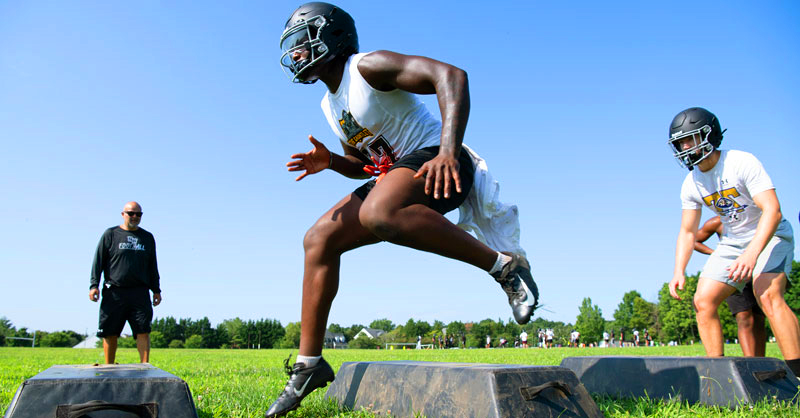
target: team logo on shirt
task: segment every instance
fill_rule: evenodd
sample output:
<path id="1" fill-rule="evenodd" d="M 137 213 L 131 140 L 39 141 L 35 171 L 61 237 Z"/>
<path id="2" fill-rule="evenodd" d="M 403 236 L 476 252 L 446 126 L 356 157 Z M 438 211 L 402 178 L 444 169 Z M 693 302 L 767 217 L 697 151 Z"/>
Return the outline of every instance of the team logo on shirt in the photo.
<path id="1" fill-rule="evenodd" d="M 125 250 L 144 251 L 146 247 L 138 242 L 138 237 L 132 236 L 126 236 L 128 242 L 124 243 L 119 243 L 119 250 Z"/>
<path id="2" fill-rule="evenodd" d="M 737 214 L 742 213 L 746 209 L 747 205 L 741 205 L 733 198 L 741 196 L 734 186 L 733 188 L 724 189 L 720 192 L 716 192 L 710 195 L 703 197 L 703 199 L 707 206 L 716 211 L 721 216 L 726 216 L 732 219 L 738 219 Z"/>
<path id="3" fill-rule="evenodd" d="M 358 123 L 349 111 L 342 110 L 342 119 L 338 120 L 349 145 L 356 147 L 355 146 L 364 140 L 364 138 L 374 136 L 368 129 L 361 126 Z"/>

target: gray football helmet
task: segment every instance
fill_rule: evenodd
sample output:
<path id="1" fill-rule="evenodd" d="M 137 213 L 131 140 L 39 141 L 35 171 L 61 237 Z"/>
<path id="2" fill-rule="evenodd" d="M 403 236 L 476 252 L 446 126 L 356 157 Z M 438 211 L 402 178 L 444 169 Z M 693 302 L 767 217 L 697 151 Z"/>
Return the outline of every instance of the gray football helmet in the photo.
<path id="1" fill-rule="evenodd" d="M 321 2 L 310 2 L 302 5 L 289 17 L 280 40 L 280 46 L 282 53 L 280 61 L 284 71 L 293 82 L 311 84 L 317 81 L 318 76 L 310 74 L 311 70 L 340 56 L 345 57 L 358 52 L 358 39 L 354 21 L 348 13 L 334 5 Z"/>
<path id="2" fill-rule="evenodd" d="M 674 118 L 670 126 L 668 144 L 679 164 L 691 171 L 695 166 L 713 153 L 720 145 L 725 131 L 721 129 L 719 121 L 715 115 L 706 109 L 698 107 L 692 107 L 681 112 Z M 679 142 L 689 137 L 694 141 L 693 146 L 683 150 Z"/>

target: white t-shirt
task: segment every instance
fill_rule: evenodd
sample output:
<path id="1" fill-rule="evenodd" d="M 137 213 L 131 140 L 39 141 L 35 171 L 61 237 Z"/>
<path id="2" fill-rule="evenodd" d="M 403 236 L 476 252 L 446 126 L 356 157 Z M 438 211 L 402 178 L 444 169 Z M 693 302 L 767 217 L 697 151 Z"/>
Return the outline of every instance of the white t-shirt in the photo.
<path id="1" fill-rule="evenodd" d="M 520 339 L 524 342 L 527 341 L 528 336 L 527 332 L 523 331 L 520 335 Z"/>
<path id="2" fill-rule="evenodd" d="M 328 91 L 322 99 L 321 106 L 330 126 L 343 143 L 356 148 L 366 155 L 378 157 L 384 154 L 390 156 L 393 162 L 407 154 L 421 148 L 439 145 L 441 136 L 441 122 L 434 117 L 416 95 L 399 89 L 384 92 L 374 89 L 363 77 L 357 67 L 360 60 L 366 53 L 351 55 L 346 64 L 338 90 L 334 94 Z"/>
<path id="3" fill-rule="evenodd" d="M 704 205 L 719 215 L 723 225 L 723 241 L 741 245 L 747 244 L 753 237 L 762 212 L 753 201 L 752 197 L 760 193 L 774 188 L 770 178 L 757 158 L 748 152 L 732 150 L 721 150 L 720 159 L 711 170 L 704 172 L 696 168 L 687 175 L 683 183 L 681 191 L 682 209 L 695 210 Z M 783 217 L 774 235 L 791 240 L 793 233 L 788 221 Z"/>

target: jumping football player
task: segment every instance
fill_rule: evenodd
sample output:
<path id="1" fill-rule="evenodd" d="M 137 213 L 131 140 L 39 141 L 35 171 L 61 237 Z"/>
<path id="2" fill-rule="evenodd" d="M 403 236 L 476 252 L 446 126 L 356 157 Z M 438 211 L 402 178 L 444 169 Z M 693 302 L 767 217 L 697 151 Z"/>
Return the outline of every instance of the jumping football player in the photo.
<path id="1" fill-rule="evenodd" d="M 296 180 L 329 169 L 349 178 L 364 179 L 372 175 L 378 176 L 346 196 L 320 217 L 306 234 L 302 301 L 300 349 L 285 389 L 267 411 L 266 417 L 280 416 L 298 407 L 302 399 L 315 389 L 324 386 L 335 377 L 333 371 L 321 355 L 328 315 L 339 285 L 339 263 L 342 254 L 359 247 L 384 241 L 434 253 L 471 264 L 488 272 L 506 292 L 515 320 L 521 324 L 527 323 L 537 306 L 538 291 L 531 275 L 529 264 L 521 248 L 492 248 L 449 221 L 443 214 L 468 204 L 473 214 L 499 207 L 503 213 L 485 214 L 481 219 L 503 218 L 518 226 L 516 207 L 505 205 L 487 205 L 473 199 L 491 195 L 470 189 L 483 187 L 475 171 L 485 173 L 485 163 L 462 143 L 470 107 L 467 75 L 462 69 L 429 58 L 386 51 L 359 53 L 357 32 L 352 16 L 332 4 L 315 2 L 302 5 L 288 19 L 280 41 L 282 51 L 281 64 L 293 82 L 311 84 L 319 80 L 328 88 L 321 103 L 323 112 L 342 146 L 343 154 L 335 154 L 313 136 L 309 136 L 313 150 L 292 155 L 287 170 L 301 173 Z M 477 222 L 481 229 L 475 233 L 489 243 L 512 239 L 520 230 L 492 234 L 490 222 Z M 415 94 L 435 94 L 440 108 L 441 122 L 428 112 Z"/>

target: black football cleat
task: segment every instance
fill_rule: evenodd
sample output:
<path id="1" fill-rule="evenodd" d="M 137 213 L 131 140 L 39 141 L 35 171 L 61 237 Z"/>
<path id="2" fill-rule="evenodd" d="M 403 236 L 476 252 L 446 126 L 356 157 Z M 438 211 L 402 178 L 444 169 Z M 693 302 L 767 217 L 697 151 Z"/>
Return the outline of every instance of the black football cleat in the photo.
<path id="1" fill-rule="evenodd" d="M 324 387 L 330 382 L 334 381 L 334 373 L 331 367 L 322 357 L 314 367 L 306 367 L 304 363 L 295 363 L 291 369 L 288 365 L 291 355 L 286 360 L 284 366 L 287 373 L 290 377 L 283 391 L 280 395 L 272 404 L 264 416 L 267 418 L 280 417 L 298 408 L 302 400 L 310 393 L 317 388 Z"/>
<path id="2" fill-rule="evenodd" d="M 519 255 L 508 252 L 502 253 L 512 257 L 512 261 L 506 264 L 501 271 L 493 274 L 492 275 L 501 286 L 506 293 L 515 319 L 520 324 L 527 324 L 538 305 L 539 294 L 538 288 L 532 277 L 529 263 L 524 256 Z"/>

